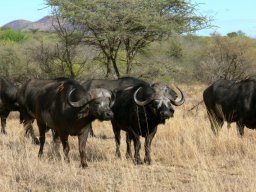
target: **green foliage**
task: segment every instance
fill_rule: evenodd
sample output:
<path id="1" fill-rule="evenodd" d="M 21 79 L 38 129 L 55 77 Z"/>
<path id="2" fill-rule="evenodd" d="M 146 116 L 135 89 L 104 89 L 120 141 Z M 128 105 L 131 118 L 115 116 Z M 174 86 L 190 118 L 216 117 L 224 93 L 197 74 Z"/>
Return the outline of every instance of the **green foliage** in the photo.
<path id="1" fill-rule="evenodd" d="M 237 32 L 229 32 L 231 33 L 227 33 L 227 36 L 231 38 L 233 37 L 237 37 L 238 36 Z"/>
<path id="2" fill-rule="evenodd" d="M 153 42 L 138 52 L 136 57 L 133 61 L 131 76 L 139 77 L 152 82 L 159 82 L 192 83 L 198 81 L 206 83 L 210 82 L 221 77 L 232 78 L 240 72 L 244 73 L 240 78 L 243 78 L 256 73 L 256 40 L 245 36 L 237 32 L 239 34 L 231 37 L 227 36 L 214 36 L 204 37 L 189 35 L 176 35 L 171 38 Z M 39 31 L 35 33 L 31 31 L 25 33 L 29 38 L 25 41 L 19 42 L 9 41 L 9 43 L 4 43 L 0 40 L 0 75 L 5 76 L 17 83 L 18 82 L 24 83 L 28 78 L 53 78 L 61 76 L 70 76 L 70 70 L 61 56 L 63 52 L 63 47 L 57 34 L 56 33 L 44 32 Z M 105 78 L 106 74 L 105 60 L 96 56 L 103 54 L 93 46 L 86 46 L 82 44 L 76 48 L 76 52 L 72 61 L 73 65 L 72 69 L 76 78 L 83 80 L 91 78 Z M 122 44 L 116 58 L 121 75 L 126 73 L 126 62 L 127 56 L 124 44 Z M 86 64 L 81 67 L 81 61 L 86 60 Z M 56 54 L 56 46 L 57 44 L 60 52 Z M 113 73 L 108 78 L 116 78 Z M 74 33 L 74 39 L 76 35 L 80 36 L 80 34 Z M 40 45 L 43 41 L 44 46 Z"/>
<path id="3" fill-rule="evenodd" d="M 14 45 L 9 46 L 5 45 L 7 46 L 0 47 L 0 75 L 3 76 L 8 77 L 6 78 L 11 79 L 16 82 L 20 82 L 20 80 L 24 77 L 28 75 L 27 65 L 25 65 L 25 60 L 23 52 L 19 48 L 21 47 L 17 46 L 12 46 Z"/>
<path id="4" fill-rule="evenodd" d="M 168 52 L 169 56 L 174 58 L 178 59 L 182 58 L 183 54 L 183 50 L 180 43 L 176 41 L 172 41 L 171 43 L 170 50 Z"/>
<path id="5" fill-rule="evenodd" d="M 233 32 L 227 33 L 227 36 L 231 38 L 234 37 L 242 36 L 241 37 L 243 36 L 244 38 L 246 36 L 244 32 L 240 30 L 236 32 Z"/>
<path id="6" fill-rule="evenodd" d="M 246 37 L 242 36 L 223 37 L 218 35 L 211 38 L 212 43 L 208 44 L 205 48 L 201 55 L 201 60 L 199 64 L 199 69 L 197 72 L 197 77 L 201 80 L 206 81 L 210 83 L 220 78 L 232 80 L 240 80 L 252 75 L 254 72 L 253 68 L 255 57 L 252 56 L 256 54 L 254 47 L 255 46 L 252 40 Z"/>
<path id="7" fill-rule="evenodd" d="M 24 33 L 19 31 L 15 31 L 11 29 L 1 29 L 0 32 L 0 41 L 8 43 L 8 42 L 12 42 L 19 43 L 26 41 L 28 38 L 28 36 Z"/>
<path id="8" fill-rule="evenodd" d="M 15 65 L 18 61 L 18 58 L 15 52 L 10 48 L 8 48 L 1 50 L 0 65 L 0 70 L 2 75 L 5 76 L 9 76 Z"/>
<path id="9" fill-rule="evenodd" d="M 72 1 L 66 0 L 47 0 L 48 4 L 58 10 L 62 16 L 69 19 L 74 23 L 85 25 L 87 35 L 86 42 L 99 48 L 105 56 L 106 62 L 108 67 L 113 66 L 117 76 L 119 76 L 118 63 L 118 52 L 124 50 L 126 51 L 126 62 L 127 68 L 126 73 L 130 73 L 133 60 L 140 51 L 154 41 L 159 41 L 175 33 L 185 33 L 195 31 L 203 28 L 207 26 L 207 21 L 206 17 L 199 16 L 195 14 L 195 8 L 197 7 L 188 1 L 180 0 L 168 0 L 164 1 L 160 0 L 149 1 L 141 0 L 119 0 L 115 1 L 109 0 L 76 0 Z"/>

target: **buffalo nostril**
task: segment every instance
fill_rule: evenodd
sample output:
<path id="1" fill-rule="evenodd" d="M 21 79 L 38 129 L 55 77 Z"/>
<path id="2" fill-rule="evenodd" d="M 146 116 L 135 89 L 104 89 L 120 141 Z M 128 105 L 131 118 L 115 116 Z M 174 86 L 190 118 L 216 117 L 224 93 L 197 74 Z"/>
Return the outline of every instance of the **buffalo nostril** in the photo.
<path id="1" fill-rule="evenodd" d="M 168 111 L 161 111 L 160 114 L 162 117 L 169 117 L 174 113 L 172 113 Z"/>
<path id="2" fill-rule="evenodd" d="M 114 115 L 112 111 L 107 112 L 105 113 L 106 117 L 113 117 Z"/>

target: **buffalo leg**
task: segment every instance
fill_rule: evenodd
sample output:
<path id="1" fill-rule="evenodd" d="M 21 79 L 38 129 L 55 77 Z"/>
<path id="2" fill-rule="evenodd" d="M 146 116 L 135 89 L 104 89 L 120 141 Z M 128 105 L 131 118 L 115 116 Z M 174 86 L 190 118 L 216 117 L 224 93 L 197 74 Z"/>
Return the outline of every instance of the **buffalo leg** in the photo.
<path id="1" fill-rule="evenodd" d="M 131 146 L 131 137 L 129 133 L 127 131 L 126 136 L 126 142 L 127 146 L 126 157 L 128 159 L 132 157 Z"/>
<path id="2" fill-rule="evenodd" d="M 6 129 L 6 123 L 7 117 L 9 113 L 8 114 L 2 115 L 1 118 L 1 133 L 6 134 L 7 134 Z"/>
<path id="3" fill-rule="evenodd" d="M 52 146 L 53 154 L 59 157 L 60 157 L 59 151 L 60 143 L 60 138 L 56 131 L 52 129 L 52 135 L 53 139 Z"/>
<path id="4" fill-rule="evenodd" d="M 218 132 L 216 128 L 216 125 L 214 117 L 208 112 L 210 111 L 207 111 L 209 120 L 211 125 L 210 125 L 212 130 L 214 134 L 214 135 L 218 135 Z"/>
<path id="5" fill-rule="evenodd" d="M 244 127 L 243 123 L 239 122 L 236 123 L 237 129 L 237 130 L 240 136 L 242 137 L 244 134 Z"/>
<path id="6" fill-rule="evenodd" d="M 70 148 L 69 146 L 68 139 L 68 135 L 62 135 L 61 137 L 61 141 L 63 146 L 63 150 L 65 157 L 64 157 L 67 162 L 70 162 L 69 156 L 68 156 Z"/>
<path id="7" fill-rule="evenodd" d="M 207 111 L 211 126 L 211 128 L 214 134 L 217 136 L 220 128 L 223 126 L 224 122 L 221 118 L 217 117 L 216 115 L 211 113 L 212 112 Z"/>
<path id="8" fill-rule="evenodd" d="M 38 139 L 35 135 L 34 130 L 32 125 L 34 120 L 28 120 L 24 122 L 25 134 L 26 138 L 27 137 L 30 135 L 32 139 L 32 143 L 35 144 L 39 144 L 39 140 Z"/>
<path id="9" fill-rule="evenodd" d="M 120 145 L 120 141 L 121 137 L 120 130 L 113 122 L 112 125 L 112 126 L 115 137 L 116 147 L 116 156 L 119 158 L 121 158 Z"/>
<path id="10" fill-rule="evenodd" d="M 91 125 L 90 127 L 86 127 L 78 137 L 79 145 L 79 150 L 81 161 L 81 167 L 84 168 L 88 166 L 86 160 L 86 144 L 87 140 L 90 130 Z"/>
<path id="11" fill-rule="evenodd" d="M 92 128 L 92 124 L 91 123 L 87 126 L 89 126 L 89 130 L 90 134 L 91 137 L 95 137 L 95 136 L 94 132 Z"/>
<path id="12" fill-rule="evenodd" d="M 139 136 L 135 136 L 133 137 L 134 145 L 135 152 L 134 154 L 134 158 L 135 164 L 142 164 L 142 161 L 140 157 L 140 153 L 141 145 L 140 138 Z"/>
<path id="13" fill-rule="evenodd" d="M 43 154 L 43 150 L 45 142 L 45 138 L 46 126 L 40 123 L 36 123 L 38 124 L 40 137 L 39 136 L 40 146 L 38 154 L 38 157 L 41 158 Z"/>
<path id="14" fill-rule="evenodd" d="M 145 154 L 144 163 L 146 163 L 150 165 L 152 160 L 151 159 L 151 144 L 156 132 L 155 130 L 154 132 L 153 132 L 145 137 L 145 145 L 144 143 L 145 150 Z"/>

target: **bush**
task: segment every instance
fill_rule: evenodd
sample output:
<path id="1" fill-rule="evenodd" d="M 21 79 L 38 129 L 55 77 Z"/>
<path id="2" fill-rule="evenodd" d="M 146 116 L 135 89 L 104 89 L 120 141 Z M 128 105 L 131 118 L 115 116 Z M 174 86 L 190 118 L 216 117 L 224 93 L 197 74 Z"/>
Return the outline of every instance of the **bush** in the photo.
<path id="1" fill-rule="evenodd" d="M 0 32 L 0 41 L 7 42 L 14 42 L 19 43 L 23 42 L 28 39 L 28 36 L 24 33 L 19 31 L 15 31 L 11 29 L 1 29 Z"/>
<path id="2" fill-rule="evenodd" d="M 201 55 L 201 60 L 199 64 L 198 69 L 196 72 L 197 78 L 202 81 L 210 83 L 217 80 L 221 78 L 231 80 L 240 80 L 248 77 L 252 75 L 254 71 L 253 66 L 254 61 L 251 53 L 253 52 L 255 53 L 253 42 L 252 40 L 245 37 L 230 37 L 212 36 L 212 42 L 207 45 Z"/>

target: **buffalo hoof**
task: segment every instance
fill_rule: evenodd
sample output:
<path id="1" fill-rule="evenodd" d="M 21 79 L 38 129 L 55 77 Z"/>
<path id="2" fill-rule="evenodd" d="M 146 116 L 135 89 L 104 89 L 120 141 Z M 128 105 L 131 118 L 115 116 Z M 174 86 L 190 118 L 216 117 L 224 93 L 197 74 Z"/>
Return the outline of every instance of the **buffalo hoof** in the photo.
<path id="1" fill-rule="evenodd" d="M 2 130 L 1 133 L 7 135 L 7 132 Z"/>
<path id="2" fill-rule="evenodd" d="M 132 158 L 132 154 L 128 153 L 126 153 L 126 159 L 131 159 Z"/>
<path id="3" fill-rule="evenodd" d="M 97 136 L 93 133 L 95 132 L 90 132 L 89 136 L 90 134 L 90 137 L 95 137 Z"/>
<path id="4" fill-rule="evenodd" d="M 86 163 L 84 163 L 80 165 L 80 168 L 84 169 L 88 168 L 88 164 Z"/>
<path id="5" fill-rule="evenodd" d="M 142 165 L 143 164 L 142 160 L 138 159 L 136 160 L 134 160 L 134 164 L 137 165 Z"/>
<path id="6" fill-rule="evenodd" d="M 117 151 L 115 155 L 117 158 L 121 159 L 121 155 L 120 151 Z"/>
<path id="7" fill-rule="evenodd" d="M 64 157 L 64 161 L 67 163 L 70 163 L 70 161 L 69 157 Z"/>
<path id="8" fill-rule="evenodd" d="M 151 165 L 151 160 L 149 159 L 144 159 L 144 163 L 148 165 Z"/>
<path id="9" fill-rule="evenodd" d="M 39 139 L 35 137 L 36 138 L 32 139 L 32 144 L 39 145 L 40 144 Z"/>
<path id="10" fill-rule="evenodd" d="M 42 159 L 43 153 L 41 152 L 38 153 L 38 158 L 41 159 Z"/>

